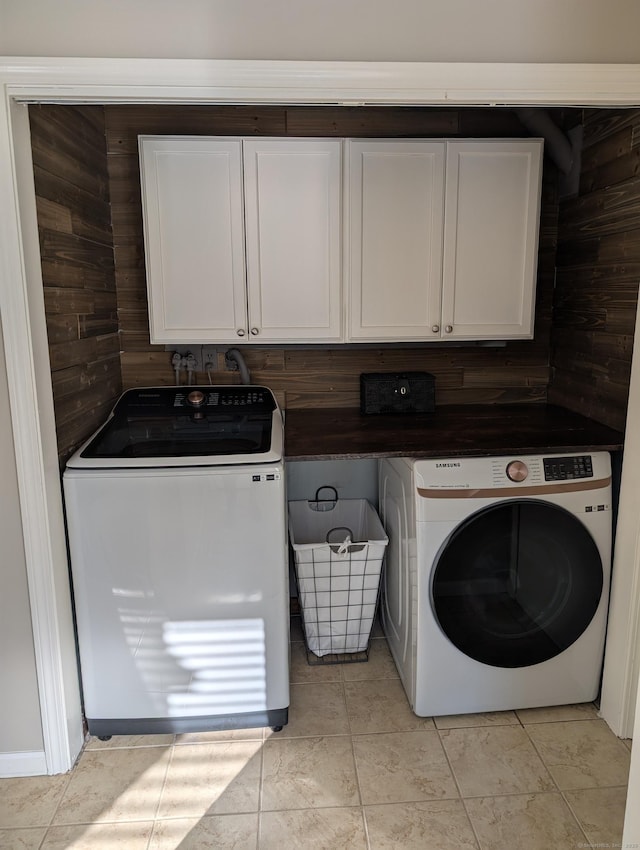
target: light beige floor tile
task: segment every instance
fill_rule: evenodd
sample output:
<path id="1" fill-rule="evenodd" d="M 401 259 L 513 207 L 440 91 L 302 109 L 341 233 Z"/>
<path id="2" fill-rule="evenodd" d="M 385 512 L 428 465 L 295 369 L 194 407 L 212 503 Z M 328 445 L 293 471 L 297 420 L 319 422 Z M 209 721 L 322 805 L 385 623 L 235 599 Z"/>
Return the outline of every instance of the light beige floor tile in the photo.
<path id="1" fill-rule="evenodd" d="M 519 719 L 523 724 L 550 722 L 597 719 L 598 715 L 598 708 L 592 703 L 579 704 L 525 709 L 520 709 L 516 712 Z"/>
<path id="2" fill-rule="evenodd" d="M 565 792 L 564 796 L 592 845 L 603 847 L 621 847 L 627 792 L 626 786 L 618 788 L 602 788 Z"/>
<path id="3" fill-rule="evenodd" d="M 398 672 L 385 638 L 376 638 L 371 640 L 368 661 L 347 664 L 343 665 L 343 676 L 345 681 L 358 681 L 370 679 L 398 679 Z"/>
<path id="4" fill-rule="evenodd" d="M 631 751 L 632 747 L 632 739 L 622 739 L 623 742 L 629 751 Z"/>
<path id="5" fill-rule="evenodd" d="M 140 748 L 88 751 L 84 752 L 72 775 L 53 822 L 57 825 L 124 820 L 139 820 L 152 819 L 155 815 L 169 759 L 169 748 L 157 747 L 142 747 Z"/>
<path id="6" fill-rule="evenodd" d="M 0 850 L 38 850 L 45 833 L 45 828 L 34 828 L 30 829 L 9 829 L 11 830 L 0 829 Z"/>
<path id="7" fill-rule="evenodd" d="M 69 775 L 63 775 L 0 779 L 0 827 L 5 828 L 48 826 L 69 782 Z"/>
<path id="8" fill-rule="evenodd" d="M 440 716 L 433 718 L 437 729 L 464 728 L 490 726 L 513 725 L 519 725 L 519 720 L 514 711 L 502 711 L 495 712 Z"/>
<path id="9" fill-rule="evenodd" d="M 523 728 L 519 726 L 502 726 L 444 730 L 439 733 L 463 797 L 546 791 L 554 789 L 554 784 Z"/>
<path id="10" fill-rule="evenodd" d="M 422 802 L 369 806 L 365 807 L 365 813 L 371 850 L 434 850 L 477 850 L 478 846 L 462 803 L 458 799 L 434 802 Z"/>
<path id="11" fill-rule="evenodd" d="M 363 804 L 371 804 L 430 800 L 459 797 L 458 791 L 437 732 L 431 731 L 412 731 L 408 732 L 353 736 L 353 743 L 361 795 Z"/>
<path id="12" fill-rule="evenodd" d="M 585 839 L 568 807 L 559 793 L 550 793 L 470 799 L 466 801 L 466 808 L 483 850 L 553 850 L 572 850 L 586 844 Z"/>
<path id="13" fill-rule="evenodd" d="M 259 850 L 283 850 L 283 848 L 296 848 L 296 850 L 351 850 L 367 850 L 367 842 L 364 827 L 362 812 L 358 806 L 351 808 L 335 808 L 270 812 L 264 812 L 261 816 L 261 824 Z"/>
<path id="14" fill-rule="evenodd" d="M 291 660 L 290 679 L 291 683 L 307 683 L 338 682 L 342 682 L 342 665 L 338 664 L 308 664 L 306 647 L 304 643 L 297 642 L 291 644 Z"/>
<path id="15" fill-rule="evenodd" d="M 257 741 L 183 745 L 174 747 L 163 790 L 158 813 L 158 818 L 186 818 L 217 814 L 254 812 L 258 810 L 262 743 Z"/>
<path id="16" fill-rule="evenodd" d="M 146 850 L 153 827 L 153 821 L 136 821 L 125 823 L 109 823 L 51 827 L 47 832 L 45 840 L 42 846 L 42 850 L 99 850 Z"/>
<path id="17" fill-rule="evenodd" d="M 416 716 L 411 709 L 400 680 L 396 679 L 377 680 L 345 683 L 345 693 L 351 730 L 353 734 L 380 732 L 407 731 L 419 729 L 435 729 L 433 718 L 421 718 Z"/>
<path id="18" fill-rule="evenodd" d="M 272 738 L 264 743 L 262 810 L 267 811 L 302 808 L 341 807 L 359 805 L 360 801 L 358 790 L 351 740 L 349 736 L 283 739 Z"/>
<path id="19" fill-rule="evenodd" d="M 174 735 L 170 734 L 164 735 L 148 735 L 126 736 L 112 736 L 108 741 L 101 741 L 99 738 L 91 736 L 88 740 L 85 746 L 85 750 L 91 750 L 121 748 L 129 748 L 147 746 L 170 746 L 174 740 Z"/>
<path id="20" fill-rule="evenodd" d="M 344 692 L 343 683 L 321 683 L 319 684 L 294 684 L 290 686 L 289 721 L 278 737 L 318 736 L 348 734 L 349 728 Z"/>
<path id="21" fill-rule="evenodd" d="M 258 813 L 250 814 L 231 814 L 198 818 L 162 820 L 156 821 L 148 850 L 202 850 L 257 850 Z"/>
<path id="22" fill-rule="evenodd" d="M 262 741 L 265 735 L 265 729 L 261 727 L 248 729 L 238 729 L 211 731 L 204 732 L 182 733 L 175 736 L 175 745 L 202 743 L 209 743 L 231 741 Z"/>
<path id="23" fill-rule="evenodd" d="M 628 778 L 630 754 L 626 747 L 611 731 L 603 720 L 590 720 L 526 725 L 526 729 L 537 748 L 543 761 L 561 790 L 626 785 Z"/>

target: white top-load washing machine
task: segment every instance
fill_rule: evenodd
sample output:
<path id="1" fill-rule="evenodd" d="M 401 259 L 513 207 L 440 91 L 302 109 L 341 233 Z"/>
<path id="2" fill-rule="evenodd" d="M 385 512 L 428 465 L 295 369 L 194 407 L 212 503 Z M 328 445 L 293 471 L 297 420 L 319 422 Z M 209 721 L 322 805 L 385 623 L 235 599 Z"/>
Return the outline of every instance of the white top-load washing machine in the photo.
<path id="1" fill-rule="evenodd" d="M 543 456 L 383 460 L 380 465 L 380 512 L 389 538 L 381 606 L 384 631 L 413 710 L 420 716 L 471 713 L 592 701 L 598 695 L 607 618 L 611 563 L 611 470 L 608 452 Z"/>
<path id="2" fill-rule="evenodd" d="M 282 416 L 271 391 L 259 386 L 148 387 L 124 392 L 104 426 L 70 459 L 63 477 L 85 715 L 90 733 L 99 736 L 285 725 L 289 702 L 288 652 L 289 602 Z"/>

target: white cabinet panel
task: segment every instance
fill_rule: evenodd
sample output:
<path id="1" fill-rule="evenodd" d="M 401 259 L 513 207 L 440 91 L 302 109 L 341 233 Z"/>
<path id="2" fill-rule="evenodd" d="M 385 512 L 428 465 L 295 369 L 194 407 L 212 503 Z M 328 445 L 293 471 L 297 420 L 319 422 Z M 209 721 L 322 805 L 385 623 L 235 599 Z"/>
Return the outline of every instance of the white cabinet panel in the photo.
<path id="1" fill-rule="evenodd" d="M 250 139 L 199 137 L 141 137 L 140 146 L 151 342 L 273 342 L 338 341 L 342 340 L 341 178 L 341 141 L 337 139 Z"/>
<path id="2" fill-rule="evenodd" d="M 346 254 L 347 295 L 343 304 L 342 269 L 342 139 L 287 138 L 140 137 L 147 274 L 152 342 L 243 342 L 255 344 L 286 342 L 457 340 L 529 338 L 533 333 L 542 161 L 542 140 L 432 140 L 352 139 L 347 141 Z"/>
<path id="3" fill-rule="evenodd" d="M 493 139 L 464 141 L 392 140 L 349 141 L 349 184 L 350 222 L 348 280 L 350 299 L 349 338 L 355 341 L 466 340 L 528 338 L 533 336 L 542 160 L 542 141 Z"/>
<path id="4" fill-rule="evenodd" d="M 151 341 L 157 343 L 224 340 L 236 337 L 238 329 L 246 330 L 246 312 L 241 158 L 241 141 L 237 139 L 218 140 L 209 138 L 141 137 L 140 142 L 141 170 Z"/>
<path id="5" fill-rule="evenodd" d="M 353 340 L 387 340 L 439 336 L 442 263 L 443 198 L 445 147 L 443 142 L 411 142 L 379 140 L 356 141 L 350 140 L 349 152 L 350 254 L 349 258 L 350 308 L 349 334 Z"/>
<path id="6" fill-rule="evenodd" d="M 321 139 L 264 139 L 244 141 L 244 166 L 249 328 L 255 342 L 270 340 L 340 340 L 342 335 L 341 272 L 341 141 Z"/>
<path id="7" fill-rule="evenodd" d="M 450 338 L 467 339 L 532 337 L 539 224 L 542 147 L 539 141 L 478 140 L 470 142 L 448 142 L 445 212 L 443 297 L 442 323 Z"/>

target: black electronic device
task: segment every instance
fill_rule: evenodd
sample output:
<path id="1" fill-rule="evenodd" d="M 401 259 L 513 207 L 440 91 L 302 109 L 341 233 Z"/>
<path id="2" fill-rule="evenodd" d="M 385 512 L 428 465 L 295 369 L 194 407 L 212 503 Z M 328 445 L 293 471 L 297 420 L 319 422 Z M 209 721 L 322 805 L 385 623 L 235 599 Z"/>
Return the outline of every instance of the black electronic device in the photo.
<path id="1" fill-rule="evenodd" d="M 397 373 L 364 373 L 360 375 L 360 410 L 362 414 L 387 414 L 432 413 L 435 409 L 435 377 L 429 373 L 418 371 Z"/>

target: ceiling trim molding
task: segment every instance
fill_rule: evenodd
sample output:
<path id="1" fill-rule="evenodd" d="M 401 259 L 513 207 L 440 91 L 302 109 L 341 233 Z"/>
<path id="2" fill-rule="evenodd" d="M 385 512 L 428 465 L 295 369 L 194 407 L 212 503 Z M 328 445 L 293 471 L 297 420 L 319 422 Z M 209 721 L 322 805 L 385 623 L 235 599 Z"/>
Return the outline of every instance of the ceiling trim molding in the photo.
<path id="1" fill-rule="evenodd" d="M 640 64 L 433 63 L 205 60 L 0 57 L 0 83 L 5 83 L 7 94 L 14 99 L 41 102 L 93 102 L 292 103 L 436 105 L 501 105 L 630 106 L 640 104 Z"/>

